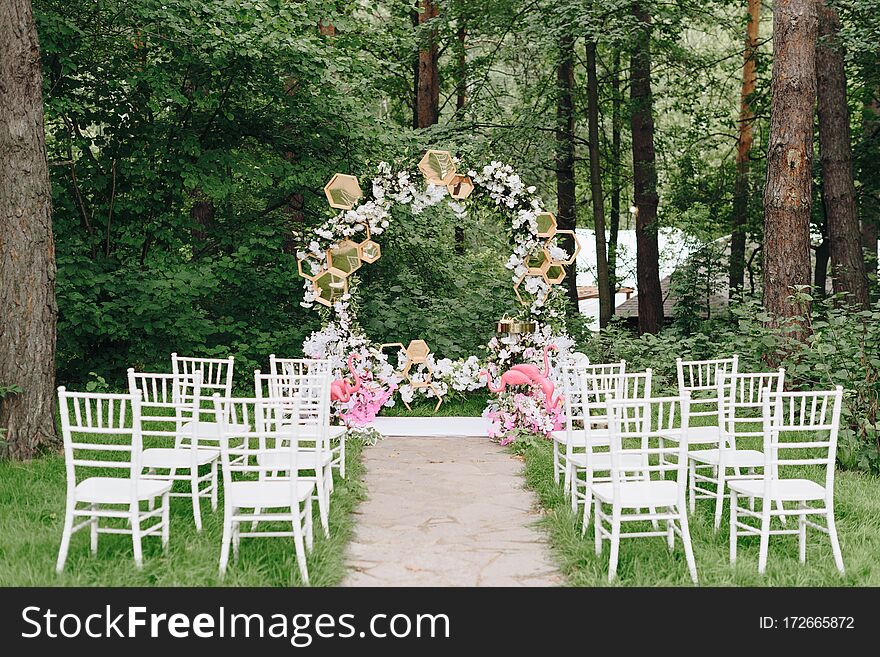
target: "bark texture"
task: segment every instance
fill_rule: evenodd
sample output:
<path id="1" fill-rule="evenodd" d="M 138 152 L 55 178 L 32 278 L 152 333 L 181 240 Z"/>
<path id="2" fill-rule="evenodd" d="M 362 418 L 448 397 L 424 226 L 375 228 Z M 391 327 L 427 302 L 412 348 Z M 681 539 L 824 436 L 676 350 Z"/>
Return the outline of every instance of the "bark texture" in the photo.
<path id="1" fill-rule="evenodd" d="M 419 50 L 416 103 L 417 128 L 423 128 L 438 123 L 439 114 L 439 55 L 436 29 L 431 29 L 423 36 L 424 40 Z M 418 20 L 419 26 L 439 16 L 435 0 L 421 0 Z"/>
<path id="2" fill-rule="evenodd" d="M 563 35 L 559 41 L 559 60 L 557 68 L 557 113 L 556 146 L 557 224 L 560 229 L 576 230 L 576 206 L 575 159 L 573 98 L 574 78 L 574 38 L 570 35 Z M 578 297 L 576 281 L 576 266 L 566 267 L 565 285 L 575 311 L 578 307 Z M 570 253 L 574 251 L 574 240 L 566 234 L 559 240 L 561 247 Z"/>
<path id="3" fill-rule="evenodd" d="M 0 386 L 18 385 L 23 391 L 0 400 L 0 426 L 8 429 L 0 449 L 0 457 L 30 459 L 42 447 L 56 442 L 55 419 L 55 346 L 56 342 L 55 261 L 51 219 L 51 197 L 46 154 L 42 98 L 42 76 L 39 47 L 30 0 L 0 0 L 0 225 Z"/>
<path id="4" fill-rule="evenodd" d="M 767 173 L 764 192 L 765 232 L 763 253 L 764 303 L 776 324 L 809 312 L 791 298 L 796 286 L 810 285 L 810 221 L 812 202 L 813 123 L 816 90 L 815 61 L 817 30 L 816 0 L 775 0 L 773 7 L 773 45 L 772 94 Z M 792 327 L 796 334 L 806 335 L 806 324 Z"/>
<path id="5" fill-rule="evenodd" d="M 630 58 L 631 125 L 633 160 L 633 179 L 636 214 L 637 268 L 639 333 L 657 333 L 663 324 L 663 302 L 659 276 L 659 253 L 657 227 L 657 210 L 659 202 L 657 190 L 657 175 L 655 157 L 653 107 L 651 84 L 651 69 L 650 36 L 652 21 L 650 14 L 640 3 L 633 3 L 632 14 L 641 25 L 635 41 Z"/>
<path id="6" fill-rule="evenodd" d="M 744 283 L 745 248 L 750 192 L 749 176 L 750 164 L 750 156 L 753 140 L 753 129 L 754 115 L 751 105 L 751 98 L 756 86 L 756 61 L 760 16 L 761 0 L 748 0 L 748 18 L 742 74 L 741 101 L 737 142 L 736 165 L 736 173 L 731 233 L 729 284 L 731 292 L 741 289 Z"/>
<path id="7" fill-rule="evenodd" d="M 838 36 L 840 25 L 837 9 L 818 0 L 819 36 L 816 57 L 820 153 L 825 211 L 830 245 L 832 282 L 834 293 L 847 293 L 847 302 L 859 307 L 867 307 L 869 302 L 867 278 L 862 250 L 853 174 L 850 120 L 846 91 L 846 80 L 844 56 Z"/>
<path id="8" fill-rule="evenodd" d="M 620 206 L 621 194 L 621 110 L 622 100 L 620 90 L 621 67 L 620 50 L 616 48 L 614 52 L 612 78 L 612 133 L 611 156 L 611 198 L 607 258 L 608 262 L 609 294 L 612 300 L 616 300 L 617 280 L 617 249 L 621 210 Z M 613 301 L 610 308 L 613 315 L 616 310 Z"/>
<path id="9" fill-rule="evenodd" d="M 612 292 L 609 283 L 609 274 L 606 247 L 604 200 L 599 155 L 599 141 L 598 86 L 596 58 L 596 42 L 588 39 L 586 45 L 589 155 L 591 190 L 597 262 L 597 284 L 599 292 L 599 315 L 600 327 L 606 326 L 612 316 L 613 302 Z"/>

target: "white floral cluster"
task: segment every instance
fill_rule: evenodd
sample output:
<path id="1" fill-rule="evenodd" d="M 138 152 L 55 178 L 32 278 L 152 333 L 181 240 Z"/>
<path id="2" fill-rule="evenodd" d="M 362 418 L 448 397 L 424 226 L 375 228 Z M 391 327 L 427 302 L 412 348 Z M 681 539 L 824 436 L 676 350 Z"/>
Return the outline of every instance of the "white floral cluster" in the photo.
<path id="1" fill-rule="evenodd" d="M 530 334 L 495 336 L 489 341 L 488 345 L 493 365 L 490 370 L 504 371 L 515 363 L 530 362 L 543 367 L 543 350 L 546 345 L 555 345 L 557 350 L 550 354 L 551 362 L 566 362 L 575 344 L 574 340 L 568 335 L 563 333 L 555 333 L 550 324 L 539 323 L 535 332 Z M 554 372 L 559 368 L 551 368 Z"/>

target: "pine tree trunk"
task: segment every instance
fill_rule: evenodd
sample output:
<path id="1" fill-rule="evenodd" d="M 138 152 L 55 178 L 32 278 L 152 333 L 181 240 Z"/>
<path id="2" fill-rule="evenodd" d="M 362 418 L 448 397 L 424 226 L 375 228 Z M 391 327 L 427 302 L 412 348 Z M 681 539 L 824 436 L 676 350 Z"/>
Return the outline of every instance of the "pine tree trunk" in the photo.
<path id="1" fill-rule="evenodd" d="M 833 289 L 835 293 L 846 293 L 848 302 L 861 308 L 868 305 L 868 284 L 861 244 L 853 174 L 849 109 L 847 103 L 845 67 L 843 52 L 838 37 L 840 23 L 837 10 L 822 0 L 818 0 L 819 38 L 816 55 L 819 137 L 824 200 L 831 254 Z"/>
<path id="2" fill-rule="evenodd" d="M 750 192 L 749 176 L 751 147 L 753 142 L 753 128 L 754 114 L 751 107 L 751 97 L 755 90 L 756 82 L 756 62 L 761 0 L 748 0 L 748 20 L 742 74 L 741 101 L 736 158 L 736 174 L 731 233 L 729 272 L 729 286 L 731 293 L 742 288 L 744 281 L 745 248 Z"/>
<path id="3" fill-rule="evenodd" d="M 654 143 L 654 130 L 651 76 L 650 35 L 652 21 L 651 16 L 641 4 L 635 2 L 632 7 L 633 15 L 641 25 L 631 53 L 631 120 L 634 198 L 636 211 L 637 272 L 639 327 L 639 333 L 657 333 L 663 324 L 663 302 L 659 276 L 659 252 L 657 226 L 657 210 L 659 202 L 657 191 L 657 178 Z"/>
<path id="4" fill-rule="evenodd" d="M 467 100 L 467 86 L 466 29 L 463 23 L 459 26 L 457 34 L 458 46 L 458 80 L 457 89 L 456 108 L 457 112 L 461 112 L 465 107 Z"/>
<path id="5" fill-rule="evenodd" d="M 415 130 L 419 128 L 419 99 L 420 77 L 420 71 L 421 51 L 418 49 L 413 52 L 412 66 L 413 74 L 413 85 L 411 91 L 412 126 Z M 411 21 L 414 28 L 417 32 L 420 21 L 420 15 L 418 11 L 414 9 L 410 13 Z"/>
<path id="6" fill-rule="evenodd" d="M 599 158 L 598 93 L 598 83 L 596 65 L 596 42 L 588 39 L 586 43 L 588 115 L 588 131 L 590 174 L 597 263 L 597 284 L 599 292 L 599 315 L 600 327 L 606 327 L 612 315 L 612 301 L 607 258 L 604 211 L 604 199 Z"/>
<path id="7" fill-rule="evenodd" d="M 622 100 L 620 92 L 620 82 L 621 62 L 619 49 L 615 48 L 613 61 L 612 82 L 612 134 L 611 157 L 611 202 L 607 257 L 608 263 L 609 295 L 612 300 L 611 313 L 615 314 L 615 306 L 617 285 L 617 250 L 620 221 L 621 179 L 621 108 Z"/>
<path id="8" fill-rule="evenodd" d="M 439 54 L 437 42 L 437 28 L 432 28 L 426 35 L 422 35 L 425 40 L 420 48 L 419 55 L 417 85 L 417 128 L 423 128 L 437 123 L 439 111 Z M 421 26 L 438 16 L 437 6 L 435 0 L 421 0 L 418 21 Z"/>
<path id="9" fill-rule="evenodd" d="M 816 96 L 816 63 L 817 13 L 815 0 L 775 0 L 773 7 L 773 46 L 772 93 L 767 174 L 764 193 L 765 229 L 763 259 L 765 307 L 773 317 L 772 324 L 779 324 L 810 311 L 792 299 L 796 286 L 810 285 L 810 221 L 812 202 L 813 121 Z M 804 337 L 807 330 L 805 323 L 791 327 L 797 337 Z"/>
<path id="10" fill-rule="evenodd" d="M 878 229 L 877 195 L 880 184 L 871 173 L 867 174 L 863 171 L 860 177 L 862 196 L 860 229 L 866 273 L 876 276 L 878 269 L 878 252 L 877 243 L 880 236 Z M 880 139 L 880 88 L 869 92 L 863 109 L 862 142 L 866 147 L 868 152 L 875 152 L 877 148 L 876 144 Z M 873 202 L 867 202 L 873 195 Z"/>
<path id="11" fill-rule="evenodd" d="M 559 229 L 576 230 L 576 203 L 574 124 L 573 101 L 574 73 L 574 38 L 567 34 L 559 38 L 559 60 L 557 68 L 557 112 L 556 145 L 557 222 Z M 576 280 L 576 264 L 566 268 L 565 283 L 574 311 L 577 312 L 579 303 Z M 574 240 L 566 235 L 559 240 L 561 247 L 571 254 L 574 249 Z"/>
<path id="12" fill-rule="evenodd" d="M 55 413 L 55 372 L 56 320 L 54 243 L 51 220 L 51 193 L 47 165 L 42 98 L 42 75 L 39 47 L 30 0 L 0 0 L 0 221 L 2 225 L 0 232 L 0 386 L 18 385 L 23 391 L 0 400 L 0 427 L 8 430 L 0 447 L 0 457 L 31 459 L 41 447 L 56 443 Z"/>

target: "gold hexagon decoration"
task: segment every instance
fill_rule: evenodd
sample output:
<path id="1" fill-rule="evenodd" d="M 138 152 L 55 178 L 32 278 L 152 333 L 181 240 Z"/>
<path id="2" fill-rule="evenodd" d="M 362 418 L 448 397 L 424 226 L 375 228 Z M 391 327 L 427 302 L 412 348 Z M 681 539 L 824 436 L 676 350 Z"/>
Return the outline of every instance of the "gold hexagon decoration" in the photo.
<path id="1" fill-rule="evenodd" d="M 343 240 L 330 249 L 327 254 L 328 267 L 337 269 L 348 275 L 360 268 L 361 264 L 359 245 L 351 240 Z"/>
<path id="2" fill-rule="evenodd" d="M 553 261 L 544 273 L 544 278 L 548 284 L 553 285 L 562 283 L 565 277 L 565 270 L 563 266 L 556 261 Z"/>
<path id="3" fill-rule="evenodd" d="M 406 350 L 406 354 L 412 363 L 425 363 L 430 352 L 430 350 L 425 340 L 417 339 L 410 342 Z"/>
<path id="4" fill-rule="evenodd" d="M 324 188 L 325 194 L 331 207 L 336 209 L 349 210 L 353 208 L 355 204 L 363 195 L 359 185 L 358 179 L 354 176 L 346 174 L 336 173 Z"/>
<path id="5" fill-rule="evenodd" d="M 308 257 L 303 259 L 297 259 L 297 265 L 300 276 L 310 281 L 314 281 L 315 277 L 320 274 L 320 270 L 317 274 L 307 274 L 303 268 L 303 264 L 310 261 Z"/>
<path id="6" fill-rule="evenodd" d="M 314 289 L 316 296 L 316 301 L 326 306 L 330 307 L 348 291 L 348 282 L 346 273 L 334 268 L 330 268 L 321 272 L 312 280 Z"/>
<path id="7" fill-rule="evenodd" d="M 555 216 L 549 212 L 542 212 L 537 214 L 536 218 L 537 228 L 537 236 L 542 237 L 549 238 L 554 236 L 557 231 L 557 224 Z"/>
<path id="8" fill-rule="evenodd" d="M 448 193 L 453 199 L 460 200 L 466 199 L 474 190 L 474 184 L 470 177 L 465 175 L 455 175 L 451 181 L 447 186 Z"/>
<path id="9" fill-rule="evenodd" d="M 546 248 L 536 247 L 527 257 L 525 263 L 528 270 L 528 274 L 542 276 L 553 261 L 549 253 Z"/>
<path id="10" fill-rule="evenodd" d="M 574 243 L 574 252 L 565 260 L 559 261 L 562 265 L 568 266 L 574 264 L 582 248 L 579 237 L 574 230 L 557 230 L 555 234 L 557 236 L 564 234 L 571 235 Z"/>
<path id="11" fill-rule="evenodd" d="M 369 239 L 367 239 L 360 244 L 358 248 L 359 250 L 359 256 L 362 261 L 368 263 L 372 263 L 379 259 L 381 255 L 381 248 L 379 244 Z"/>
<path id="12" fill-rule="evenodd" d="M 429 184 L 446 186 L 451 183 L 456 174 L 455 167 L 452 156 L 448 151 L 432 150 L 428 150 L 419 163 L 418 167 Z"/>
<path id="13" fill-rule="evenodd" d="M 534 296 L 524 291 L 522 295 L 520 292 L 520 287 L 528 277 L 539 277 L 546 280 L 546 275 L 542 272 L 538 274 L 530 274 L 527 272 L 520 277 L 518 281 L 514 285 L 514 291 L 518 300 L 523 306 L 527 306 L 531 304 Z M 549 292 L 545 292 L 543 297 L 545 301 Z M 528 295 L 524 298 L 523 294 Z"/>
<path id="14" fill-rule="evenodd" d="M 411 341 L 405 349 L 403 343 L 386 343 L 381 345 L 378 350 L 382 351 L 388 347 L 396 346 L 405 351 L 406 361 L 399 373 L 401 377 L 406 379 L 408 384 L 414 388 L 430 388 L 437 397 L 437 403 L 434 410 L 437 411 L 442 403 L 443 399 L 439 389 L 433 380 L 433 370 L 427 360 L 430 350 L 425 340 L 417 339 Z M 424 378 L 414 379 L 413 373 L 424 372 Z M 411 409 L 410 405 L 404 400 L 403 402 L 407 409 Z M 416 367 L 416 372 L 412 369 L 414 365 L 424 367 L 422 368 Z"/>

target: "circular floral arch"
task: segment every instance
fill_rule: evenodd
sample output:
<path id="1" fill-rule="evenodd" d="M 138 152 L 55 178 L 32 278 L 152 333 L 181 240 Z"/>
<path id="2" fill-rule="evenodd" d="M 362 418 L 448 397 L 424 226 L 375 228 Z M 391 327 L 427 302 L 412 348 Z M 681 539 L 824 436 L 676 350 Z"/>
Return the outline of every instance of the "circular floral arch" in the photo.
<path id="1" fill-rule="evenodd" d="M 511 166 L 494 160 L 480 168 L 468 168 L 446 151 L 429 150 L 416 167 L 395 169 L 389 163 L 380 162 L 365 195 L 355 177 L 337 173 L 324 189 L 331 206 L 341 210 L 315 229 L 304 250 L 297 253 L 299 270 L 305 280 L 303 307 L 323 306 L 324 326 L 306 339 L 302 348 L 307 357 L 332 359 L 335 369 L 343 370 L 347 355 L 357 352 L 362 355 L 358 369 L 363 379 L 362 391 L 336 410 L 348 425 L 367 425 L 383 405 L 392 405 L 395 390 L 407 404 L 419 393 L 432 397 L 453 392 L 465 393 L 485 386 L 478 371 L 486 365 L 493 372 L 519 361 L 536 360 L 543 346 L 553 341 L 564 353 L 573 343 L 565 333 L 564 295 L 558 285 L 565 277 L 564 267 L 574 264 L 580 247 L 575 231 L 559 230 L 554 215 L 547 211 L 534 186 L 527 186 Z M 413 215 L 444 202 L 461 221 L 476 204 L 503 215 L 509 224 L 514 249 L 505 264 L 521 306 L 513 316 L 529 329 L 524 334 L 502 333 L 487 344 L 488 359 L 483 360 L 475 356 L 457 361 L 429 357 L 429 368 L 437 386 L 418 387 L 418 376 L 405 379 L 400 372 L 407 356 L 401 351 L 395 366 L 377 345 L 372 344 L 357 322 L 357 270 L 381 257 L 381 236 L 392 220 L 392 207 L 405 204 Z M 556 241 L 564 233 L 571 236 L 575 251 L 568 253 Z"/>

